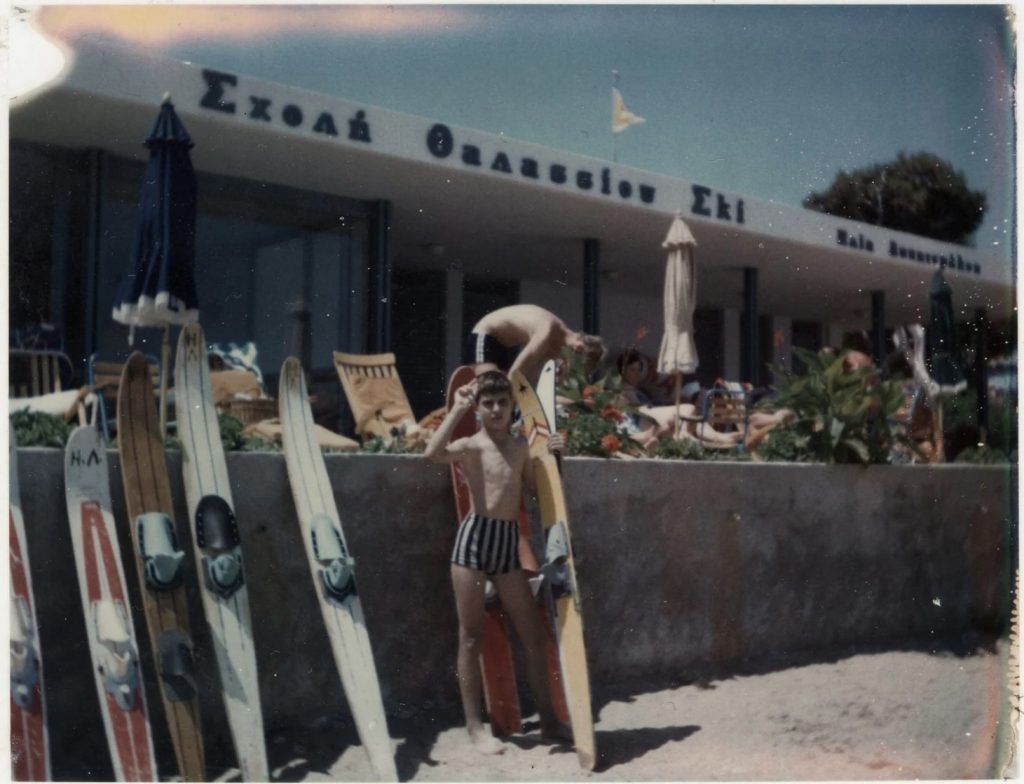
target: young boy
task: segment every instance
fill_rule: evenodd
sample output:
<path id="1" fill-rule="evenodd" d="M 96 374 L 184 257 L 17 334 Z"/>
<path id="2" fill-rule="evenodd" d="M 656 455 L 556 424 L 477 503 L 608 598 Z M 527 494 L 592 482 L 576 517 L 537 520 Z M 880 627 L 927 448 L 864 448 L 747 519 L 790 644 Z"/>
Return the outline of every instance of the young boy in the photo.
<path id="1" fill-rule="evenodd" d="M 424 455 L 435 463 L 459 462 L 467 476 L 471 499 L 471 511 L 458 530 L 452 558 L 451 572 L 460 627 L 457 671 L 468 733 L 473 746 L 487 753 L 501 753 L 504 749 L 484 728 L 481 715 L 482 683 L 479 658 L 483 637 L 485 583 L 490 579 L 516 630 L 525 654 L 528 680 L 541 720 L 542 737 L 571 739 L 571 731 L 556 719 L 547 685 L 546 634 L 518 556 L 518 519 L 523 482 L 533 491 L 536 485 L 526 440 L 509 432 L 514 398 L 510 380 L 500 372 L 490 370 L 456 391 L 453 406 L 429 442 Z M 455 426 L 475 406 L 482 425 L 477 434 L 448 443 Z M 548 448 L 554 451 L 564 448 L 564 438 L 556 434 L 551 437 Z"/>

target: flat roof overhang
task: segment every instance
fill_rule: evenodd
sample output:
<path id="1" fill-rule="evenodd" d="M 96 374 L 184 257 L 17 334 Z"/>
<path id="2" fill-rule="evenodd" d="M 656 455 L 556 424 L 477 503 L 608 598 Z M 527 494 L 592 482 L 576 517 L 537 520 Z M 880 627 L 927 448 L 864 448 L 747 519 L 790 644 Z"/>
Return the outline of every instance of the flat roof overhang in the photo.
<path id="1" fill-rule="evenodd" d="M 612 163 L 449 125 L 453 152 L 443 158 L 430 151 L 426 136 L 438 122 L 233 74 L 209 77 L 200 66 L 81 40 L 61 78 L 34 95 L 11 105 L 10 138 L 77 149 L 96 148 L 137 160 L 145 160 L 143 141 L 153 124 L 162 95 L 168 91 L 194 142 L 193 161 L 197 170 L 360 199 L 387 199 L 392 203 L 390 240 L 396 267 L 459 267 L 469 276 L 536 279 L 580 286 L 584 238 L 598 240 L 603 284 L 634 295 L 661 296 L 665 253 L 661 246 L 673 214 L 679 210 L 697 238 L 698 307 L 742 308 L 743 267 L 758 269 L 758 310 L 802 320 L 867 323 L 871 290 L 884 290 L 888 323 L 927 321 L 929 281 L 940 257 L 962 258 L 981 272 L 948 269 L 947 276 L 963 320 L 984 306 L 994 318 L 1010 316 L 1015 302 L 1013 279 L 1005 259 L 970 249 L 745 196 Z M 349 122 L 363 111 L 370 142 L 349 139 Z M 890 246 L 933 257 L 934 263 L 890 256 Z M 843 231 L 848 238 L 870 238 L 873 250 L 839 245 Z M 477 148 L 482 165 L 472 167 L 462 160 L 463 144 Z M 313 131 L 314 121 L 328 114 L 337 136 Z M 583 191 L 574 179 L 580 170 L 591 173 L 592 187 Z M 298 108 L 303 120 L 291 126 L 285 119 L 287 106 Z M 551 166 L 564 166 L 567 182 L 552 182 Z M 535 161 L 537 178 L 522 176 L 523 160 Z M 653 203 L 640 202 L 639 185 L 653 187 Z M 250 111 L 253 97 L 270 101 L 264 113 Z M 213 85 L 218 85 L 222 108 L 211 108 Z M 629 199 L 616 192 L 621 181 L 631 183 Z M 234 112 L 223 111 L 223 103 L 234 103 Z M 611 193 L 601 193 L 603 175 Z M 728 218 L 718 216 L 722 203 Z"/>

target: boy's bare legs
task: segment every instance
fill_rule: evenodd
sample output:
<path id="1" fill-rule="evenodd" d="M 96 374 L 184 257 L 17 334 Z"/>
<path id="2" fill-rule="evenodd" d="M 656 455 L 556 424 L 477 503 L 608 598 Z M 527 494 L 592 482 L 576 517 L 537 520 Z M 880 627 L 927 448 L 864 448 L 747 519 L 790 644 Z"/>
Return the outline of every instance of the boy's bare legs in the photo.
<path id="1" fill-rule="evenodd" d="M 451 564 L 451 573 L 459 622 L 459 646 L 457 660 L 457 673 L 468 733 L 473 746 L 485 753 L 502 753 L 504 749 L 483 725 L 481 713 L 483 690 L 479 659 L 483 641 L 484 625 L 485 575 L 480 571 L 456 564 Z"/>
<path id="2" fill-rule="evenodd" d="M 495 575 L 492 578 L 503 607 L 511 619 L 524 651 L 526 662 L 527 678 L 541 719 L 541 734 L 545 737 L 572 740 L 571 728 L 559 721 L 555 714 L 549 689 L 547 667 L 547 635 L 525 573 L 520 569 L 505 574 Z"/>

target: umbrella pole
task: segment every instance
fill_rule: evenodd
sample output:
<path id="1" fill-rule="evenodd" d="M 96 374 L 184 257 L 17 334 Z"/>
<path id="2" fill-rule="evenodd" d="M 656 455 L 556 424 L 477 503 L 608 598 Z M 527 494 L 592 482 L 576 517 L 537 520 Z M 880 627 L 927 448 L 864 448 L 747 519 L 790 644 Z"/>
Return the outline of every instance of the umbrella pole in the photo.
<path id="1" fill-rule="evenodd" d="M 166 410 L 168 378 L 168 369 L 170 353 L 170 341 L 169 337 L 170 329 L 170 325 L 165 325 L 163 332 L 161 364 L 159 406 L 160 428 L 161 438 L 166 437 L 167 427 L 167 414 Z"/>
<path id="2" fill-rule="evenodd" d="M 680 417 L 680 409 L 681 379 L 682 373 L 678 371 L 674 374 L 674 420 L 673 439 L 679 439 Z"/>
<path id="3" fill-rule="evenodd" d="M 944 433 L 943 410 L 943 398 L 940 396 L 936 396 L 936 401 L 933 413 L 934 453 L 934 458 L 933 462 L 940 463 L 945 462 Z"/>

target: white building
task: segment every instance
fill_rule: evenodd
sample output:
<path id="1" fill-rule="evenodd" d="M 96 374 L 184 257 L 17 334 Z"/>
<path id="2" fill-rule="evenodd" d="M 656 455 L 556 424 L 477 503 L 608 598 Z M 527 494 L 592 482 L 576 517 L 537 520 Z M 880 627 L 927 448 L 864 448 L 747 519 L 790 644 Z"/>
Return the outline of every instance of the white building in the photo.
<path id="1" fill-rule="evenodd" d="M 712 183 L 688 181 L 451 125 L 442 118 L 416 117 L 199 65 L 184 63 L 82 40 L 57 79 L 12 104 L 10 119 L 12 321 L 48 318 L 61 324 L 73 357 L 124 349 L 126 329 L 110 319 L 114 291 L 128 259 L 146 149 L 142 144 L 168 91 L 195 145 L 191 153 L 199 181 L 197 276 L 202 324 L 210 340 L 256 340 L 263 369 L 273 373 L 290 348 L 296 308 L 309 314 L 310 358 L 319 377 L 331 377 L 331 350 L 394 350 L 417 415 L 441 403 L 447 373 L 460 363 L 462 340 L 480 314 L 517 300 L 546 306 L 577 328 L 600 332 L 614 349 L 630 344 L 646 328 L 640 347 L 655 355 L 660 337 L 665 253 L 661 246 L 673 214 L 680 211 L 698 240 L 698 309 L 695 328 L 704 382 L 719 376 L 768 382 L 765 362 L 789 363 L 791 347 L 838 344 L 848 331 L 868 330 L 881 347 L 887 325 L 927 321 L 929 281 L 934 270 L 944 264 L 962 319 L 1015 320 L 1013 279 L 1004 259 L 966 248 L 720 190 Z"/>

